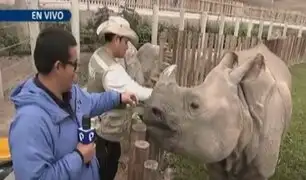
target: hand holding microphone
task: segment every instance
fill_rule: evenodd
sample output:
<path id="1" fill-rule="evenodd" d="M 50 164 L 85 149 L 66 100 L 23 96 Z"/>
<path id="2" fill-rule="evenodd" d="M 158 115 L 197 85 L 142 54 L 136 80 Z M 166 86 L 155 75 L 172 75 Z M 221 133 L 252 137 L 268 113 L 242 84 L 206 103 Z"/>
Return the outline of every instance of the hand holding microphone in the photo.
<path id="1" fill-rule="evenodd" d="M 78 143 L 77 148 L 80 152 L 82 154 L 84 163 L 86 164 L 90 163 L 90 162 L 94 156 L 95 154 L 95 143 L 88 144 L 86 145 L 87 144 Z"/>
<path id="2" fill-rule="evenodd" d="M 82 154 L 84 162 L 88 165 L 86 166 L 88 166 L 91 160 L 95 154 L 95 142 L 94 144 L 95 138 L 95 129 L 93 128 L 91 128 L 91 124 L 90 117 L 86 116 L 83 116 L 82 121 L 82 127 L 78 128 L 78 138 L 79 142 L 77 146 L 77 148 L 80 152 Z"/>

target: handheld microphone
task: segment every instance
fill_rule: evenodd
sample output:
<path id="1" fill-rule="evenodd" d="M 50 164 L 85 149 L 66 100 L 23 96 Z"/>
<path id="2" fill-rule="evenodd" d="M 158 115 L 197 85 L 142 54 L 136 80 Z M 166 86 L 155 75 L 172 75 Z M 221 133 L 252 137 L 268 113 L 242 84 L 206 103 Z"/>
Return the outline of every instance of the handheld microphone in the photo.
<path id="1" fill-rule="evenodd" d="M 78 128 L 78 139 L 80 143 L 85 144 L 89 144 L 95 141 L 95 129 L 93 128 L 91 128 L 91 121 L 89 116 L 84 115 L 82 119 L 82 127 Z"/>
<path id="2" fill-rule="evenodd" d="M 91 121 L 89 116 L 85 115 L 82 118 L 82 125 L 79 129 L 78 127 L 78 141 L 83 144 L 89 144 L 95 141 L 95 129 L 93 128 L 91 128 Z M 89 163 L 85 165 L 88 167 L 89 165 Z"/>

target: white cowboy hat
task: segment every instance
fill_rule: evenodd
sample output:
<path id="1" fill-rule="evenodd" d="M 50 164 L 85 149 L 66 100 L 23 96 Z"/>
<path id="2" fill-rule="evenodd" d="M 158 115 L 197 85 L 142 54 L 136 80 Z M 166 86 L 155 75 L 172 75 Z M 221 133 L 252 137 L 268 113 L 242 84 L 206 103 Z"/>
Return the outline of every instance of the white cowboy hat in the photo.
<path id="1" fill-rule="evenodd" d="M 110 16 L 108 20 L 100 24 L 96 31 L 97 35 L 102 36 L 106 33 L 111 33 L 128 38 L 131 42 L 133 44 L 136 46 L 138 43 L 138 37 L 135 31 L 130 28 L 130 26 L 129 22 L 125 19 L 119 16 Z"/>

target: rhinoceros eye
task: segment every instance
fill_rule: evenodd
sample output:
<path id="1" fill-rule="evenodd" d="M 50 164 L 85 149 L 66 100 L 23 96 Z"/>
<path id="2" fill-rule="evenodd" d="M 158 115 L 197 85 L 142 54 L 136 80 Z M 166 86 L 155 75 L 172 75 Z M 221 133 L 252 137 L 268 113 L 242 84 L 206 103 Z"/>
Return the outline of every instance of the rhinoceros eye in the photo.
<path id="1" fill-rule="evenodd" d="M 199 108 L 199 104 L 195 103 L 196 102 L 192 102 L 190 105 L 191 108 L 194 109 L 198 109 Z"/>

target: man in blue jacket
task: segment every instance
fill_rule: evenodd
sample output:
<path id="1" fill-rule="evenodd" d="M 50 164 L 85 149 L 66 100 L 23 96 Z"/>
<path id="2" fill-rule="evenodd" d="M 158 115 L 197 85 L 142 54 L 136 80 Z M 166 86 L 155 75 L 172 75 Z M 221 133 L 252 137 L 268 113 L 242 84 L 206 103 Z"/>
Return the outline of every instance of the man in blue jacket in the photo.
<path id="1" fill-rule="evenodd" d="M 120 93 L 113 91 L 107 91 L 103 93 L 93 93 L 89 94 L 73 83 L 76 77 L 77 63 L 77 58 L 76 41 L 71 33 L 60 29 L 50 28 L 42 31 L 38 36 L 34 53 L 34 60 L 38 73 L 35 77 L 25 81 L 12 91 L 11 99 L 15 105 L 16 113 L 11 124 L 9 132 L 9 142 L 15 176 L 16 180 L 99 180 L 99 175 L 98 162 L 95 155 L 95 143 L 85 145 L 78 142 L 77 134 L 77 130 L 81 123 L 82 115 L 88 115 L 94 117 L 112 109 L 123 103 L 131 104 L 135 102 L 135 95 L 128 93 Z"/>

